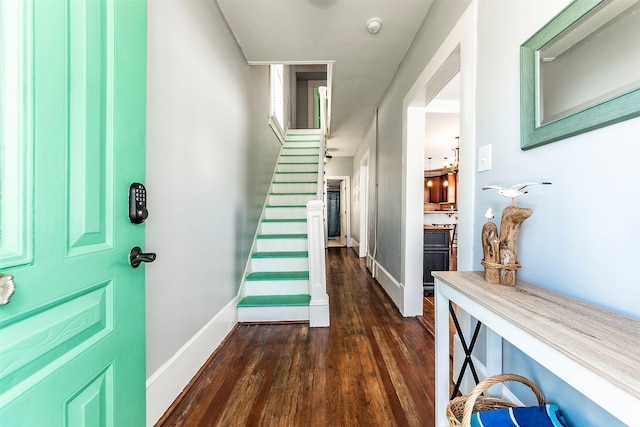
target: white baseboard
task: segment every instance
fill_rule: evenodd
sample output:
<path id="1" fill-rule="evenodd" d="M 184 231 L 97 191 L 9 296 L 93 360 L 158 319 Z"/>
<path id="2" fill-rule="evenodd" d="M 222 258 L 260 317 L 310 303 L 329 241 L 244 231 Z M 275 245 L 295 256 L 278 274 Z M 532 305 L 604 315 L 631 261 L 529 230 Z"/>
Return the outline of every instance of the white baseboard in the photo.
<path id="1" fill-rule="evenodd" d="M 360 248 L 359 242 L 352 237 L 350 239 L 350 244 L 347 246 L 351 247 L 359 256 L 359 246 Z"/>
<path id="2" fill-rule="evenodd" d="M 237 322 L 237 299 L 234 298 L 168 360 L 146 380 L 146 393 L 147 399 L 146 418 L 148 427 L 153 426 L 161 417 L 201 368 Z"/>
<path id="3" fill-rule="evenodd" d="M 404 288 L 395 278 L 378 263 L 375 260 L 371 259 L 372 267 L 372 276 L 375 278 L 395 304 L 401 313 L 403 313 L 404 307 Z"/>

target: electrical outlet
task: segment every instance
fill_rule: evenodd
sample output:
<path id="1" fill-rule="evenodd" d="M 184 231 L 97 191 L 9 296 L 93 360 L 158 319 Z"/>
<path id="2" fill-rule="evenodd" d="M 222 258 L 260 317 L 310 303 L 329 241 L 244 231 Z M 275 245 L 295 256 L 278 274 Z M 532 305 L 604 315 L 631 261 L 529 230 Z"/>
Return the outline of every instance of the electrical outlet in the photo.
<path id="1" fill-rule="evenodd" d="M 479 147 L 478 152 L 478 172 L 486 171 L 491 169 L 491 156 L 492 148 L 491 144 L 487 144 Z"/>

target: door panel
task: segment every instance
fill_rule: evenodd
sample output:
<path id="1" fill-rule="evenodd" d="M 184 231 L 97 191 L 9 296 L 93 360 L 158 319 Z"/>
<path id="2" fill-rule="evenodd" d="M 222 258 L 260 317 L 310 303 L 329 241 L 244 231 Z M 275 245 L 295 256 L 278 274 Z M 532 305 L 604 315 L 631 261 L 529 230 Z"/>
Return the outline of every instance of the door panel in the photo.
<path id="1" fill-rule="evenodd" d="M 134 225 L 128 219 L 128 193 L 130 182 L 144 182 L 145 141 L 146 2 L 135 0 L 38 0 L 1 3 L 0 16 L 2 27 L 10 17 L 22 28 L 2 29 L 2 59 L 13 56 L 17 66 L 0 76 L 2 128 L 8 122 L 10 131 L 2 130 L 0 150 L 0 266 L 2 274 L 12 275 L 17 289 L 9 304 L 0 307 L 0 426 L 140 426 L 145 424 L 144 268 L 132 269 L 127 258 L 132 247 L 144 245 L 144 224 Z M 6 90 L 21 81 L 20 90 Z"/>
<path id="2" fill-rule="evenodd" d="M 27 58 L 25 26 L 29 17 L 19 2 L 0 2 L 0 29 L 3 39 L 11 37 L 14 43 L 1 43 L 0 54 L 0 110 L 0 193 L 3 197 L 0 201 L 0 225 L 2 232 L 0 236 L 0 268 L 6 268 L 31 262 L 32 254 L 32 242 L 31 235 L 33 219 L 32 214 L 32 153 L 31 124 L 29 112 L 31 108 L 30 100 L 31 82 L 29 78 L 31 65 Z"/>

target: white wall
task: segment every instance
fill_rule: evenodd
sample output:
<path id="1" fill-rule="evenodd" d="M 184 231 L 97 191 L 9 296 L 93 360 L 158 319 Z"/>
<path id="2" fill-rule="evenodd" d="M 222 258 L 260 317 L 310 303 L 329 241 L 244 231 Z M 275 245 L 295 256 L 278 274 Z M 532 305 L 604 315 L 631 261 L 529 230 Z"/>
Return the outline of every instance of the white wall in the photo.
<path id="1" fill-rule="evenodd" d="M 148 423 L 154 423 L 201 366 L 235 322 L 235 299 L 280 146 L 267 123 L 269 99 L 268 66 L 248 66 L 227 30 L 215 3 L 208 0 L 150 0 L 148 6 L 148 82 L 147 181 L 149 213 L 146 250 L 158 253 L 157 261 L 146 266 L 146 284 Z"/>

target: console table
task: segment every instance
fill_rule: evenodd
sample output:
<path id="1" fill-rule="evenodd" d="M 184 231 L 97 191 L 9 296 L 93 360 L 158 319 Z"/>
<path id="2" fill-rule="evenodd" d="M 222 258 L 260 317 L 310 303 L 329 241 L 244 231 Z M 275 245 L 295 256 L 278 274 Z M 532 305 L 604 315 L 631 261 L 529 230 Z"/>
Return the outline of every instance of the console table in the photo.
<path id="1" fill-rule="evenodd" d="M 449 303 L 451 302 L 519 349 L 624 423 L 630 426 L 640 426 L 638 411 L 640 407 L 640 322 L 536 286 L 520 281 L 513 287 L 485 283 L 483 272 L 434 272 L 435 283 L 436 338 L 436 427 L 448 427 L 446 407 L 450 397 L 449 346 Z"/>

